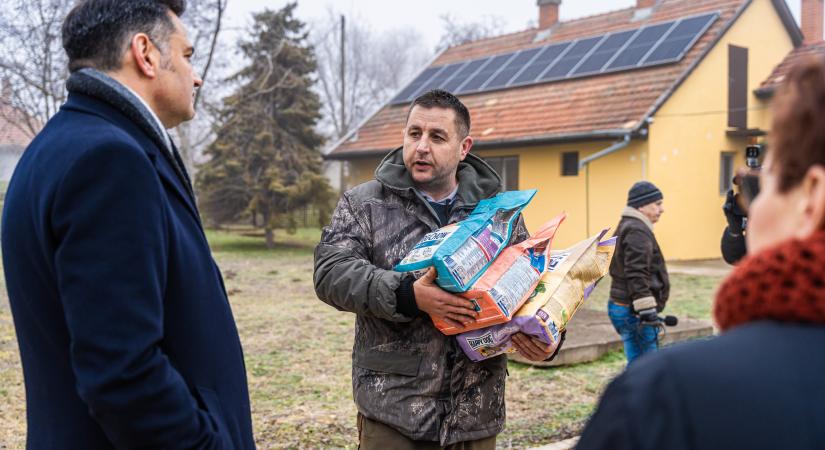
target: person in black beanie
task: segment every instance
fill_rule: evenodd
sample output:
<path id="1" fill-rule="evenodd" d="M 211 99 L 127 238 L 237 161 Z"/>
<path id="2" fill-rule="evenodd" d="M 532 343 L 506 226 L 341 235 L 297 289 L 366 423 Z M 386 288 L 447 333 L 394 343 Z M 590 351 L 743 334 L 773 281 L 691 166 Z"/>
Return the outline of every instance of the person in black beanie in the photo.
<path id="1" fill-rule="evenodd" d="M 632 186 L 628 194 L 627 206 L 622 212 L 622 216 L 616 231 L 617 240 L 615 253 L 609 269 L 612 280 L 608 305 L 608 314 L 615 329 L 622 337 L 628 364 L 641 355 L 658 348 L 658 327 L 653 325 L 657 323 L 658 313 L 663 310 L 669 294 L 669 281 L 664 258 L 653 233 L 653 226 L 664 212 L 662 192 L 652 183 L 645 181 L 639 181 Z"/>

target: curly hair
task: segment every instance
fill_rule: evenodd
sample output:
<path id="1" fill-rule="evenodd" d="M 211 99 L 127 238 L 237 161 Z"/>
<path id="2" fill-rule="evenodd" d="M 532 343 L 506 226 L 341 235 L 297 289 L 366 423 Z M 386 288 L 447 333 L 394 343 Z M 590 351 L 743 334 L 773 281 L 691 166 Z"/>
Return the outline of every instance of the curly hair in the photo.
<path id="1" fill-rule="evenodd" d="M 778 187 L 781 192 L 786 192 L 800 184 L 810 167 L 817 165 L 825 166 L 825 60 L 821 57 L 811 57 L 793 67 L 780 87 L 775 98 L 774 115 L 769 142 L 772 156 L 779 180 Z"/>

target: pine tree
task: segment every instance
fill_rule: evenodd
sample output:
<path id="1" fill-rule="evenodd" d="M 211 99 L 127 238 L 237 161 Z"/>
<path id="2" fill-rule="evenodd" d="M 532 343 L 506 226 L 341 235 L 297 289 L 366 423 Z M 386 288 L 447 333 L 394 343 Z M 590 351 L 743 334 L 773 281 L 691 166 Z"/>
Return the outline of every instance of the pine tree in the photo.
<path id="1" fill-rule="evenodd" d="M 294 210 L 312 205 L 327 216 L 330 209 L 333 193 L 321 172 L 320 148 L 324 139 L 314 131 L 320 116 L 321 102 L 311 89 L 316 63 L 312 48 L 308 43 L 304 24 L 292 16 L 297 4 L 292 3 L 278 11 L 266 10 L 254 15 L 250 39 L 240 42 L 240 49 L 250 63 L 228 79 L 239 83 L 239 88 L 225 99 L 216 130 L 216 140 L 204 151 L 211 159 L 200 168 L 196 182 L 201 209 L 208 220 L 218 224 L 240 219 L 246 214 L 262 217 L 268 248 L 274 247 L 273 230 L 277 227 L 295 228 Z"/>

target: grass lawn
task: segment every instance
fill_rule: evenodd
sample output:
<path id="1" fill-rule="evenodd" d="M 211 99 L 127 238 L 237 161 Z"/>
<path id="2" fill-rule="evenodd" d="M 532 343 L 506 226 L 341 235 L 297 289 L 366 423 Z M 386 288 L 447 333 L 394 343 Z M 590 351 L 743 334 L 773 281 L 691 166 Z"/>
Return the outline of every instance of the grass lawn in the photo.
<path id="1" fill-rule="evenodd" d="M 354 316 L 327 306 L 315 298 L 312 283 L 312 251 L 320 235 L 319 230 L 301 229 L 295 235 L 276 232 L 277 249 L 266 250 L 262 233 L 246 233 L 242 230 L 207 232 L 214 254 L 224 274 L 244 348 L 252 401 L 255 436 L 259 448 L 356 448 L 355 410 L 351 393 L 351 352 Z M 511 362 L 507 384 L 507 430 L 497 439 L 501 448 L 524 448 L 575 435 L 586 420 L 606 383 L 625 366 L 622 353 L 614 352 L 595 362 L 557 369 L 542 369 Z M 23 448 L 25 441 L 25 404 L 19 356 L 5 290 L 2 285 L 0 303 L 0 448 Z M 713 291 L 720 278 L 672 275 L 672 298 L 667 311 L 682 317 L 709 318 Z M 586 307 L 604 310 L 610 280 L 603 280 Z"/>

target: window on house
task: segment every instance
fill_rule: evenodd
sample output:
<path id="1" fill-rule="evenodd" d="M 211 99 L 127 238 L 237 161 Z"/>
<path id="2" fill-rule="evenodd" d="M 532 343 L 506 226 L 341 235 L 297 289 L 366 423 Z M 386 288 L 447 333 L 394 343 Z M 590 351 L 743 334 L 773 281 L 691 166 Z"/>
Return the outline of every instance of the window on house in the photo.
<path id="1" fill-rule="evenodd" d="M 514 190 L 518 190 L 519 164 L 519 160 L 518 156 L 508 156 L 504 157 L 488 157 L 483 159 L 498 173 L 502 180 L 502 184 L 505 190 L 509 191 Z"/>
<path id="2" fill-rule="evenodd" d="M 722 152 L 720 155 L 719 190 L 720 195 L 725 195 L 732 187 L 732 179 L 734 175 L 735 152 Z"/>
<path id="3" fill-rule="evenodd" d="M 728 109 L 728 126 L 734 128 L 742 130 L 747 129 L 747 115 L 749 90 L 748 89 L 748 49 L 746 48 L 729 45 L 729 52 Z"/>
<path id="4" fill-rule="evenodd" d="M 563 152 L 561 156 L 562 156 L 562 176 L 578 176 L 579 168 L 579 152 Z"/>

